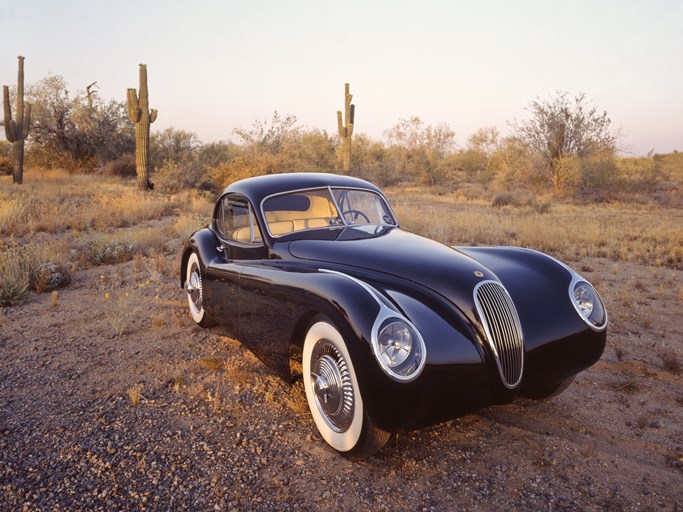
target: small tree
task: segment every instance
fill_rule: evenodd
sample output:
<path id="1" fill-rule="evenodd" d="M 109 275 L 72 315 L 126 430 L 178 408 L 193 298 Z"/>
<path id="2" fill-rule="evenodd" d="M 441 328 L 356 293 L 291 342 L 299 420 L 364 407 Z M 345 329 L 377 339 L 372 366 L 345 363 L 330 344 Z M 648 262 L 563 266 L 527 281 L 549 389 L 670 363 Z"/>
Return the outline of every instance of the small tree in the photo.
<path id="1" fill-rule="evenodd" d="M 530 103 L 527 109 L 531 115 L 528 120 L 512 124 L 518 137 L 532 153 L 541 159 L 542 167 L 557 192 L 563 187 L 567 170 L 565 163 L 573 157 L 581 160 L 599 154 L 614 154 L 619 135 L 609 130 L 611 122 L 606 111 L 599 111 L 597 107 L 590 105 L 583 92 L 573 98 L 569 97 L 567 92 L 559 92 L 548 100 L 536 99 Z"/>
<path id="2" fill-rule="evenodd" d="M 152 165 L 159 166 L 163 165 L 167 161 L 171 161 L 178 163 L 188 156 L 198 151 L 201 146 L 201 142 L 195 133 L 172 127 L 168 127 L 162 131 L 151 134 L 150 139 L 150 161 Z"/>
<path id="3" fill-rule="evenodd" d="M 278 154 L 299 129 L 295 125 L 298 119 L 293 115 L 286 115 L 283 119 L 278 112 L 275 110 L 271 122 L 256 120 L 250 129 L 236 128 L 232 132 L 239 137 L 242 141 L 243 146 L 250 152 L 256 154 L 266 153 L 273 154 Z"/>
<path id="4" fill-rule="evenodd" d="M 88 99 L 87 93 L 71 96 L 64 78 L 58 75 L 51 75 L 43 79 L 27 86 L 27 96 L 32 102 L 32 118 L 31 143 L 27 150 L 27 157 L 32 165 L 44 167 L 61 167 L 71 171 L 79 169 L 89 171 L 100 168 L 117 159 L 123 154 L 130 153 L 134 150 L 135 144 L 133 127 L 128 121 L 125 104 L 116 100 L 104 101 L 93 95 Z"/>
<path id="5" fill-rule="evenodd" d="M 396 159 L 396 168 L 401 176 L 409 176 L 419 178 L 425 185 L 435 185 L 445 180 L 448 172 L 446 161 L 446 157 L 454 151 L 456 145 L 455 140 L 455 132 L 446 123 L 441 123 L 435 126 L 425 126 L 418 116 L 408 119 L 400 119 L 398 123 L 383 133 L 390 146 L 386 156 Z"/>

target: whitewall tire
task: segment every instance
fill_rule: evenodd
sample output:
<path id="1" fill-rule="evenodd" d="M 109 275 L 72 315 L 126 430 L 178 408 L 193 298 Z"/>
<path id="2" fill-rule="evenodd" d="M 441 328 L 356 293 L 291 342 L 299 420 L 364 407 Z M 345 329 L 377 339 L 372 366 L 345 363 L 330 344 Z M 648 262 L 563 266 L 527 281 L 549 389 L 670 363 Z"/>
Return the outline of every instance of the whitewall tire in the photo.
<path id="1" fill-rule="evenodd" d="M 359 457 L 370 455 L 383 447 L 388 440 L 389 434 L 375 427 L 365 413 L 361 394 L 351 356 L 340 332 L 328 321 L 317 321 L 309 328 L 304 342 L 302 362 L 303 370 L 303 380 L 307 401 L 316 427 L 327 443 L 343 455 Z"/>
<path id="2" fill-rule="evenodd" d="M 185 290 L 187 294 L 190 313 L 194 321 L 201 326 L 209 326 L 211 322 L 204 306 L 204 298 L 203 279 L 201 267 L 199 259 L 196 253 L 192 252 L 189 257 L 187 262 L 185 275 L 186 277 Z"/>

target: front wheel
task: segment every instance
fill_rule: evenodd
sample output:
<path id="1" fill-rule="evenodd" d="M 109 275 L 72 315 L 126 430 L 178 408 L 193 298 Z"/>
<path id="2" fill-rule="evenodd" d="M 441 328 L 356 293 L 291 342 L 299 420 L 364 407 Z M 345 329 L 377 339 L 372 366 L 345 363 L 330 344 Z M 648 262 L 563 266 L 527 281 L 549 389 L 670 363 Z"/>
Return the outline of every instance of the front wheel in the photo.
<path id="1" fill-rule="evenodd" d="M 185 272 L 186 280 L 184 287 L 188 297 L 188 302 L 191 315 L 194 321 L 199 325 L 203 327 L 210 327 L 213 323 L 204 306 L 204 302 L 203 277 L 199 259 L 196 253 L 192 252 L 188 259 Z"/>
<path id="2" fill-rule="evenodd" d="M 334 326 L 326 321 L 318 321 L 311 326 L 305 338 L 303 350 L 303 379 L 308 405 L 317 429 L 328 444 L 345 456 L 359 458 L 369 456 L 381 449 L 389 439 L 389 433 L 375 427 L 365 412 L 362 398 L 350 354 L 340 333 Z"/>

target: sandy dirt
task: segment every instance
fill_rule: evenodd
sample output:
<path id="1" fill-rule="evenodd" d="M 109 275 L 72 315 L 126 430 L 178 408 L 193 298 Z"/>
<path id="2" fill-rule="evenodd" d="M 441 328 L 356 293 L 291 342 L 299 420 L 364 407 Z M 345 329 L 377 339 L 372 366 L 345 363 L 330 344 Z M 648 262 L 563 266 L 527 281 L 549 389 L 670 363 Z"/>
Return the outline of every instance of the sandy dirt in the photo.
<path id="1" fill-rule="evenodd" d="M 60 290 L 56 306 L 50 294 L 32 295 L 26 304 L 4 309 L 0 336 L 0 510 L 541 510 L 683 510 L 683 377 L 670 359 L 681 361 L 683 342 L 683 272 L 596 259 L 570 263 L 595 283 L 606 301 L 611 321 L 607 348 L 600 362 L 581 374 L 564 394 L 544 402 L 521 400 L 509 405 L 492 407 L 441 425 L 395 436 L 377 456 L 363 461 L 348 461 L 328 447 L 313 428 L 300 385 L 293 387 L 272 375 L 252 354 L 217 328 L 202 330 L 192 323 L 176 275 L 177 262 L 169 255 L 166 269 L 149 261 L 79 270 L 68 288 Z"/>

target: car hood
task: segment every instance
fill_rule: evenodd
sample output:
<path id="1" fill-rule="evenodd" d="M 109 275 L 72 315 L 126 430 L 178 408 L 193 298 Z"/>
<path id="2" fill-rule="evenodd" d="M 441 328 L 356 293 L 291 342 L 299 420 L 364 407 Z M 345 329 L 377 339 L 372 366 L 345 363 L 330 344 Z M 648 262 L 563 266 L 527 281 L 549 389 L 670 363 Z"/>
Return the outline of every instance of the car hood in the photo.
<path id="1" fill-rule="evenodd" d="M 351 271 L 354 267 L 390 275 L 419 284 L 439 293 L 458 305 L 467 309 L 472 308 L 472 291 L 475 285 L 484 279 L 499 280 L 490 270 L 476 260 L 460 251 L 435 241 L 395 228 L 376 235 L 358 236 L 340 236 L 333 240 L 295 240 L 290 243 L 289 251 L 295 258 L 320 262 L 322 268 L 327 263 L 345 266 Z"/>

